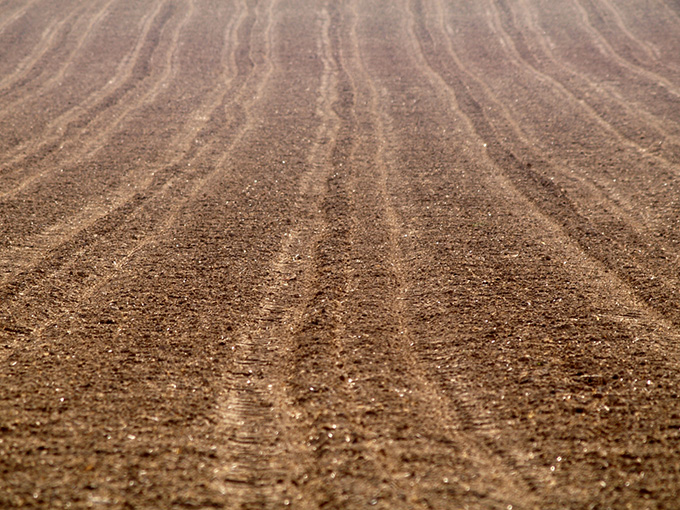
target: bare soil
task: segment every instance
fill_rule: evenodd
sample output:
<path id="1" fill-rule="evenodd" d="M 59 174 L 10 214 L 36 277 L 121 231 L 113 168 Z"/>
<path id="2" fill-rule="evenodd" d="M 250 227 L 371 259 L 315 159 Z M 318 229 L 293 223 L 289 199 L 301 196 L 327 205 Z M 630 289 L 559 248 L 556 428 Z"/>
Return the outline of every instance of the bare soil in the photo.
<path id="1" fill-rule="evenodd" d="M 300 0 L 2 0 L 0 12 L 0 508 L 282 508 L 489 509 L 680 509 L 680 3 L 673 0 L 348 0 L 344 2 Z"/>

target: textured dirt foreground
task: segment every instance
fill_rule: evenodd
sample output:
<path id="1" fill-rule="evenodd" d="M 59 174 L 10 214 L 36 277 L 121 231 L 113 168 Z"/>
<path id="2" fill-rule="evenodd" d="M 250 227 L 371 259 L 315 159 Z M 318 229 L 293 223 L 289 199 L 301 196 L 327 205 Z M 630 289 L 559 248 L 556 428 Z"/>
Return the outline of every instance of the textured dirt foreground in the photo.
<path id="1" fill-rule="evenodd" d="M 0 9 L 0 508 L 282 508 L 489 509 L 680 508 L 680 3 L 674 0 L 91 0 L 2 0 Z"/>

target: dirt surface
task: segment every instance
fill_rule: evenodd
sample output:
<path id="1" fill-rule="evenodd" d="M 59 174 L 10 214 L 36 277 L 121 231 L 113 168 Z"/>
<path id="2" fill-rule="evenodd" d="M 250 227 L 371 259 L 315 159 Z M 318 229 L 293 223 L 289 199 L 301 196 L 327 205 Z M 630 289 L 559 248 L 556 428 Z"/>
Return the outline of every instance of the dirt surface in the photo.
<path id="1" fill-rule="evenodd" d="M 680 3 L 674 0 L 343 0 L 1 0 L 0 13 L 0 508 L 282 508 L 489 509 L 680 508 Z"/>

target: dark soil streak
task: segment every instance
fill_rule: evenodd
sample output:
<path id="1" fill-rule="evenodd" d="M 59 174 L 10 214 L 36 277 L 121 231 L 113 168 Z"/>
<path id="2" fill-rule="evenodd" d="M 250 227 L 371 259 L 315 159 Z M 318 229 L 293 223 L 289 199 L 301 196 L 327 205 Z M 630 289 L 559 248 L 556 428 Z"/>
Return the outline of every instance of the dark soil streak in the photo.
<path id="1" fill-rule="evenodd" d="M 678 7 L 672 1 L 549 0 L 350 0 L 346 2 L 299 0 L 68 0 L 0 1 L 0 417 L 0 508 L 289 508 L 488 509 L 676 508 L 680 481 L 680 313 L 676 304 L 680 286 L 680 174 L 678 170 Z"/>

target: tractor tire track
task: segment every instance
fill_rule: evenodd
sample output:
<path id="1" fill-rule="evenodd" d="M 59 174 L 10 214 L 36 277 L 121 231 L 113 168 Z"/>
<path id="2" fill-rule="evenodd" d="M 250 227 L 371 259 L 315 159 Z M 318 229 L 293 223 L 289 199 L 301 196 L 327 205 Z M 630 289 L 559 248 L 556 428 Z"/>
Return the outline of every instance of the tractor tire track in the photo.
<path id="1" fill-rule="evenodd" d="M 307 453 L 296 442 L 293 414 L 289 408 L 281 373 L 280 358 L 290 346 L 288 337 L 300 322 L 307 296 L 310 261 L 313 257 L 312 247 L 320 229 L 318 210 L 324 198 L 329 169 L 326 160 L 337 139 L 338 121 L 332 107 L 336 99 L 337 71 L 331 59 L 328 35 L 330 19 L 323 9 L 317 22 L 317 51 L 322 67 L 315 113 L 318 123 L 298 185 L 294 208 L 299 211 L 297 225 L 283 234 L 278 252 L 272 261 L 267 280 L 265 296 L 247 327 L 237 333 L 238 345 L 230 377 L 226 379 L 226 390 L 222 398 L 220 432 L 228 440 L 223 450 L 224 468 L 216 475 L 221 490 L 231 495 L 233 508 L 273 508 L 305 501 L 305 493 L 292 484 L 305 463 Z M 291 471 L 291 460 L 295 456 L 297 466 Z"/>
<path id="2" fill-rule="evenodd" d="M 680 318 L 676 308 L 680 251 L 674 108 L 674 41 L 680 40 L 671 3 L 593 0 L 555 4 L 544 1 L 351 0 L 347 2 L 299 0 L 132 0 L 70 1 L 60 5 L 0 0 L 0 67 L 6 80 L 0 101 L 0 160 L 0 408 L 0 508 L 468 508 L 485 509 L 676 508 L 680 474 L 676 456 L 680 428 Z"/>

